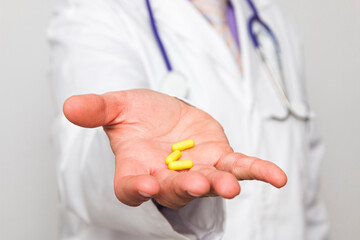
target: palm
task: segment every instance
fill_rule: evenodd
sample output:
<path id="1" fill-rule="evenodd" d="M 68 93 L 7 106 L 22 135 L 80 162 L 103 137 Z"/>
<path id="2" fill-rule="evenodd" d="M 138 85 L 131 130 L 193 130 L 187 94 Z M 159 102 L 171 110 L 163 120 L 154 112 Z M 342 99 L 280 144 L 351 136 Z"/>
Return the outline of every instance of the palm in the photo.
<path id="1" fill-rule="evenodd" d="M 258 179 L 269 182 L 279 187 L 285 184 L 284 173 L 273 164 L 237 153 L 233 153 L 221 125 L 208 114 L 177 99 L 163 94 L 148 90 L 133 90 L 131 91 L 110 93 L 106 95 L 107 100 L 100 99 L 92 95 L 84 103 L 93 107 L 91 109 L 80 104 L 82 109 L 69 107 L 67 111 L 64 106 L 64 111 L 69 120 L 81 126 L 92 127 L 103 125 L 109 139 L 116 158 L 115 191 L 119 199 L 129 205 L 139 205 L 149 197 L 154 196 L 159 203 L 172 208 L 182 207 L 196 196 L 220 195 L 227 198 L 231 198 L 237 195 L 240 189 L 236 179 Z M 172 151 L 171 144 L 191 138 L 195 140 L 195 147 L 182 152 L 181 159 L 194 161 L 194 167 L 188 172 L 177 172 L 168 170 L 165 159 Z"/>
<path id="2" fill-rule="evenodd" d="M 192 160 L 195 164 L 203 164 L 214 166 L 223 154 L 231 151 L 229 144 L 221 126 L 209 115 L 198 109 L 166 95 L 161 94 L 149 91 L 138 91 L 143 96 L 137 101 L 132 101 L 131 105 L 132 111 L 127 111 L 123 117 L 127 119 L 105 128 L 106 131 L 111 141 L 113 149 L 118 161 L 127 160 L 142 166 L 151 173 L 155 173 L 162 169 L 167 169 L 165 162 L 165 157 L 171 153 L 171 146 L 173 143 L 188 139 L 194 139 L 196 143 L 196 147 L 182 152 L 182 159 Z"/>

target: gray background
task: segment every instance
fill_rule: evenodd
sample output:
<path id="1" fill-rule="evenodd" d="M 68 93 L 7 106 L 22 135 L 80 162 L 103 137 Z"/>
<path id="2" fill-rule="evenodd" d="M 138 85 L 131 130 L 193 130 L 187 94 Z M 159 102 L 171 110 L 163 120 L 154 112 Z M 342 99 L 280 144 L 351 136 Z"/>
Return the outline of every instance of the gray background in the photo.
<path id="1" fill-rule="evenodd" d="M 9 240 L 19 239 L 38 240 L 56 239 L 58 226 L 57 214 L 58 204 L 54 163 L 52 159 L 51 140 L 49 136 L 53 114 L 47 83 L 48 51 L 45 36 L 45 31 L 53 7 L 60 0 L 0 0 L 0 109 L 1 113 L 0 122 L 1 130 L 0 147 L 0 239 Z M 322 194 L 328 207 L 332 228 L 332 239 L 357 239 L 360 235 L 360 158 L 360 114 L 358 105 L 360 101 L 360 46 L 360 0 L 300 0 L 294 1 L 278 0 L 294 17 L 304 37 L 310 102 L 317 113 L 319 127 L 327 145 L 327 153 L 323 163 L 322 180 Z"/>

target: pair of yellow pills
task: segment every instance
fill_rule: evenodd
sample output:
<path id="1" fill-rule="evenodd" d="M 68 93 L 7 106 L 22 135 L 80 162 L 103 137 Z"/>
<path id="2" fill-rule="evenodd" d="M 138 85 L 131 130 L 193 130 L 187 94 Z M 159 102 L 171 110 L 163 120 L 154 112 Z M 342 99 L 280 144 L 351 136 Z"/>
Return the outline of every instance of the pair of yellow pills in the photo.
<path id="1" fill-rule="evenodd" d="M 172 170 L 182 170 L 189 169 L 193 167 L 193 162 L 190 160 L 184 160 L 178 161 L 178 160 L 181 156 L 181 151 L 191 148 L 195 145 L 195 144 L 194 140 L 190 139 L 188 140 L 173 144 L 172 147 L 173 153 L 170 154 L 165 160 L 166 164 L 168 164 L 169 169 Z"/>

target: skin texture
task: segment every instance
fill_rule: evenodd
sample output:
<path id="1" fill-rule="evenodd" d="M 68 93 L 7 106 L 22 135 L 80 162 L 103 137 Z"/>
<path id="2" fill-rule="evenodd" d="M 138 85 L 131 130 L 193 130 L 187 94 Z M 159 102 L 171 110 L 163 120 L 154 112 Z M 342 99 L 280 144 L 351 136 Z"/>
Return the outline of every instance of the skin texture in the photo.
<path id="1" fill-rule="evenodd" d="M 138 206 L 152 198 L 163 206 L 176 209 L 183 207 L 192 200 L 199 197 L 221 196 L 228 199 L 235 197 L 240 193 L 240 186 L 237 180 L 261 180 L 279 188 L 286 184 L 287 178 L 284 172 L 273 163 L 244 155 L 240 153 L 234 153 L 220 124 L 208 114 L 173 97 L 150 90 L 131 90 L 127 91 L 112 92 L 102 95 L 87 95 L 73 96 L 66 100 L 63 107 L 64 113 L 68 120 L 81 127 L 92 128 L 102 126 L 109 138 L 111 146 L 115 156 L 115 166 L 114 188 L 117 198 L 123 203 L 130 206 Z M 169 170 L 164 160 L 172 151 L 171 144 L 188 139 L 195 139 L 195 147 L 182 152 L 181 159 L 193 161 L 194 166 L 191 170 L 178 172 Z"/>

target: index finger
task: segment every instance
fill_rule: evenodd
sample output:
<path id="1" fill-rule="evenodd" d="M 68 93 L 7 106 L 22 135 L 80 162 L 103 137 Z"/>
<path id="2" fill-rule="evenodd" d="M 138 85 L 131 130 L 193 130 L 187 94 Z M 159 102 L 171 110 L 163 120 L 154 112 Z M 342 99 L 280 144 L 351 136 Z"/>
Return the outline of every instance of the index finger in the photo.
<path id="1" fill-rule="evenodd" d="M 285 186 L 287 182 L 287 177 L 284 171 L 276 165 L 274 163 L 257 158 L 253 157 L 249 157 L 239 153 L 229 153 L 220 159 L 216 165 L 217 169 L 229 172 L 233 174 L 238 180 L 258 180 L 266 182 L 278 188 Z"/>

